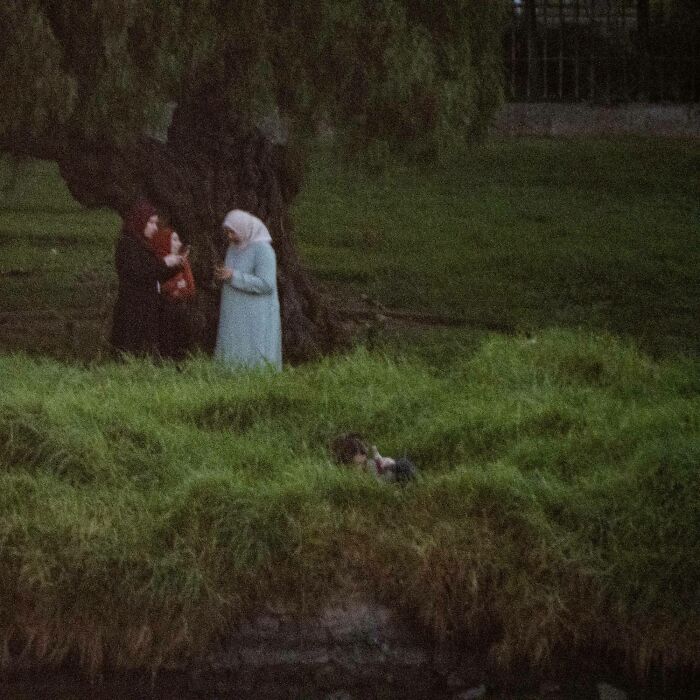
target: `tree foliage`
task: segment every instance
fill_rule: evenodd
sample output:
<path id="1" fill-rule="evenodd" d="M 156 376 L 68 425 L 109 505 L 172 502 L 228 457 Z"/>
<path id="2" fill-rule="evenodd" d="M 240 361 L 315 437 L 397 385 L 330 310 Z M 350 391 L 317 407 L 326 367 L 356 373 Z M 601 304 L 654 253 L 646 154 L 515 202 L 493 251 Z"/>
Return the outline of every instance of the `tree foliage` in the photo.
<path id="1" fill-rule="evenodd" d="M 89 2 L 50 0 L 4 0 L 0 7 L 0 21 L 5 39 L 0 49 L 1 75 L 0 138 L 8 149 L 14 143 L 50 143 L 62 134 L 122 143 L 139 135 L 157 120 L 166 104 L 200 100 L 214 101 L 221 112 L 259 123 L 262 117 L 279 113 L 284 123 L 296 132 L 310 131 L 321 125 L 345 128 L 361 138 L 379 138 L 395 144 L 411 142 L 431 148 L 481 134 L 500 98 L 500 34 L 504 1 L 490 0 L 315 0 L 276 2 L 269 0 L 193 0 L 165 3 L 158 0 L 93 0 Z"/>
<path id="2" fill-rule="evenodd" d="M 314 134 L 322 127 L 342 132 L 348 145 L 379 142 L 382 148 L 407 146 L 419 152 L 439 152 L 482 132 L 500 97 L 500 27 L 504 0 L 291 0 L 84 0 L 3 0 L 0 6 L 4 43 L 0 43 L 0 147 L 14 154 L 55 159 L 73 196 L 86 206 L 110 206 L 123 215 L 136 199 L 147 196 L 192 247 L 192 263 L 199 289 L 196 313 L 201 321 L 200 345 L 211 349 L 216 330 L 218 291 L 210 275 L 225 246 L 219 225 L 228 209 L 244 208 L 263 218 L 271 230 L 277 255 L 285 358 L 307 358 L 336 346 L 343 326 L 306 276 L 296 253 L 288 210 L 301 181 L 296 148 L 285 147 L 286 135 Z M 160 122 L 172 112 L 167 134 Z"/>

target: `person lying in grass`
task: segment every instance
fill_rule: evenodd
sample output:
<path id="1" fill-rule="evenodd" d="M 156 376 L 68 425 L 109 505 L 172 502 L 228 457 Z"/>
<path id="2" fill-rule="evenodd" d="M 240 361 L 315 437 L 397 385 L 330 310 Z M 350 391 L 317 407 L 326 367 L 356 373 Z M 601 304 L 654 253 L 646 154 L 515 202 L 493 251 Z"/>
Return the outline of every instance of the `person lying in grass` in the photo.
<path id="1" fill-rule="evenodd" d="M 333 459 L 336 463 L 367 472 L 381 480 L 391 482 L 405 483 L 415 478 L 417 470 L 414 464 L 406 457 L 396 459 L 389 457 L 382 457 L 374 445 L 368 447 L 367 443 L 359 433 L 352 432 L 339 435 L 331 441 L 330 450 Z"/>

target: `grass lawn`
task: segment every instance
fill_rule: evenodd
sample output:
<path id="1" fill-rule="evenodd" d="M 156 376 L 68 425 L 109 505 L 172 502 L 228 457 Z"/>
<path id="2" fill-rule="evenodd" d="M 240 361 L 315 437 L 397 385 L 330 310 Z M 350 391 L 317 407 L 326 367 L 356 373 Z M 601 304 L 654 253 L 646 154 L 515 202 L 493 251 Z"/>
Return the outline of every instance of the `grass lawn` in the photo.
<path id="1" fill-rule="evenodd" d="M 653 354 L 700 353 L 700 198 L 700 144 L 681 140 L 494 140 L 443 166 L 423 169 L 390 164 L 380 173 L 356 166 L 343 166 L 328 153 L 318 152 L 309 163 L 305 186 L 294 210 L 299 247 L 311 272 L 344 300 L 363 294 L 385 306 L 430 313 L 463 322 L 463 329 L 448 335 L 460 341 L 474 331 L 497 329 L 529 332 L 549 326 L 599 329 L 631 337 Z M 85 212 L 70 197 L 53 167 L 44 162 L 25 165 L 15 188 L 0 197 L 0 280 L 5 290 L 1 320 L 0 350 L 19 349 L 90 358 L 104 351 L 116 283 L 111 259 L 119 220 L 109 210 Z M 427 338 L 411 336 L 409 345 L 423 344 Z M 6 163 L 0 184 L 10 180 Z"/>
<path id="2" fill-rule="evenodd" d="M 197 653 L 230 623 L 268 599 L 285 601 L 292 609 L 307 610 L 340 593 L 358 590 L 411 614 L 439 635 L 466 635 L 484 645 L 503 668 L 514 662 L 545 663 L 562 650 L 606 649 L 626 656 L 641 673 L 650 665 L 694 664 L 700 657 L 700 540 L 700 364 L 689 360 L 655 361 L 616 339 L 566 331 L 546 331 L 534 341 L 492 335 L 473 353 L 452 361 L 440 373 L 418 360 L 397 362 L 366 350 L 282 372 L 233 376 L 200 358 L 180 371 L 141 363 L 84 368 L 20 357 L 0 356 L 3 391 L 0 403 L 0 640 L 24 639 L 27 653 L 54 660 L 76 647 L 86 667 L 100 668 L 104 663 L 151 666 L 170 656 Z M 331 437 L 350 428 L 368 434 L 387 454 L 409 454 L 420 467 L 421 479 L 402 490 L 330 464 L 326 446 Z"/>
<path id="3" fill-rule="evenodd" d="M 494 327 L 526 331 L 551 326 L 598 328 L 631 336 L 652 352 L 698 352 L 700 348 L 700 147 L 696 142 L 639 140 L 605 141 L 563 141 L 543 140 L 498 140 L 475 149 L 442 168 L 408 169 L 390 167 L 382 174 L 368 175 L 359 169 L 343 169 L 323 154 L 316 158 L 294 213 L 303 251 L 317 277 L 367 295 L 391 307 L 418 309 L 463 319 L 472 327 Z"/>
<path id="4" fill-rule="evenodd" d="M 338 164 L 316 153 L 294 214 L 301 250 L 311 270 L 344 300 L 366 296 L 383 306 L 462 320 L 462 327 L 377 328 L 364 348 L 281 372 L 231 375 L 201 356 L 177 368 L 146 363 L 64 362 L 101 357 L 115 286 L 111 257 L 118 221 L 109 211 L 84 212 L 72 201 L 47 163 L 28 164 L 16 187 L 0 201 L 0 279 L 4 299 L 0 320 L 0 643 L 53 663 L 77 650 L 83 666 L 157 666 L 167 658 L 199 653 L 230 623 L 272 597 L 306 612 L 336 594 L 357 589 L 408 612 L 438 636 L 467 637 L 489 649 L 495 665 L 545 664 L 561 651 L 608 650 L 642 673 L 651 666 L 697 668 L 700 651 L 700 373 L 698 319 L 698 145 L 680 141 L 494 141 L 427 173 L 393 163 L 382 172 Z M 346 429 L 362 431 L 387 454 L 408 454 L 420 468 L 420 480 L 401 490 L 329 463 L 326 442 Z M 489 332 L 499 325 L 516 333 Z"/>

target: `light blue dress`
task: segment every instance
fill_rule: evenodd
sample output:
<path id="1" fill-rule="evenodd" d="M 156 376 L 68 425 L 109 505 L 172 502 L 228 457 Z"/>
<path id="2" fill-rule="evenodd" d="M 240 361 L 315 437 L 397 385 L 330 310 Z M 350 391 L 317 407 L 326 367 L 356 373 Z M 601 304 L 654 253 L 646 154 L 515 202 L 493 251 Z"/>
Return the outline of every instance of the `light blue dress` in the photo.
<path id="1" fill-rule="evenodd" d="M 219 323 L 215 351 L 216 358 L 233 367 L 252 367 L 269 365 L 279 370 L 282 366 L 280 313 L 276 277 L 276 260 L 274 250 L 268 243 L 255 242 L 240 250 L 233 246 L 228 247 L 224 265 L 234 271 L 233 278 L 222 285 Z"/>

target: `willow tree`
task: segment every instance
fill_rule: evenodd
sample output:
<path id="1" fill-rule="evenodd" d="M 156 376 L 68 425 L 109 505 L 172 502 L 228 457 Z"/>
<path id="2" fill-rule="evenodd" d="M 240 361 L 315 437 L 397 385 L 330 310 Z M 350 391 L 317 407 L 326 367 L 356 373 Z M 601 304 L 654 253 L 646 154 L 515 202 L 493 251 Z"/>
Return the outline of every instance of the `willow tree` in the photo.
<path id="1" fill-rule="evenodd" d="M 224 245 L 218 225 L 230 207 L 249 209 L 268 223 L 277 249 L 285 351 L 287 358 L 304 358 L 331 347 L 335 339 L 335 320 L 319 299 L 296 254 L 288 211 L 301 183 L 300 151 L 289 144 L 323 124 L 353 135 L 353 143 L 376 139 L 395 147 L 411 143 L 432 150 L 481 134 L 500 97 L 501 2 L 491 0 L 324 0 L 168 0 L 4 0 L 0 5 L 0 149 L 17 155 L 55 160 L 73 196 L 87 207 L 108 206 L 123 215 L 136 198 L 147 197 L 192 245 L 194 270 L 199 286 L 210 339 L 218 301 L 211 284 L 211 270 Z M 167 130 L 155 137 L 164 114 L 170 115 Z"/>

